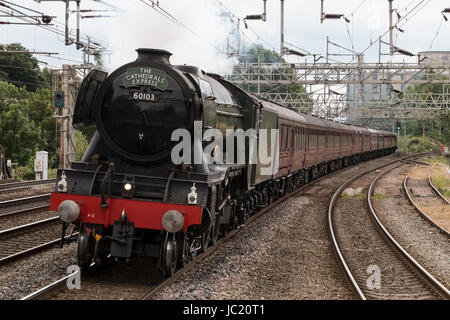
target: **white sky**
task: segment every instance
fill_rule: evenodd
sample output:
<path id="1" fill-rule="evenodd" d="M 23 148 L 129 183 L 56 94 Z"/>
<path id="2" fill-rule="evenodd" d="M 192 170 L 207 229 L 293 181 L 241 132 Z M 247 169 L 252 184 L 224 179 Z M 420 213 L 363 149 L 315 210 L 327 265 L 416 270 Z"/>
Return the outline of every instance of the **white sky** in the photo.
<path id="1" fill-rule="evenodd" d="M 111 64 L 111 68 L 135 58 L 134 49 L 138 47 L 157 47 L 170 50 L 174 54 L 172 62 L 196 64 L 208 71 L 220 72 L 225 70 L 223 66 L 227 61 L 217 58 L 214 46 L 225 42 L 229 29 L 216 15 L 216 0 L 159 0 L 160 5 L 188 27 L 193 33 L 161 16 L 156 11 L 137 0 L 102 0 L 121 7 L 126 10 L 109 14 L 117 18 L 83 19 L 81 25 L 82 32 L 108 43 L 111 56 L 105 55 L 105 64 Z M 325 13 L 344 13 L 351 21 L 348 25 L 342 20 L 326 20 L 320 25 L 320 0 L 285 0 L 285 40 L 312 53 L 326 55 L 326 36 L 332 41 L 348 48 L 352 47 L 351 37 L 355 51 L 361 52 L 388 30 L 388 0 L 324 0 Z M 406 32 L 394 32 L 395 45 L 414 53 L 429 50 L 450 50 L 450 22 L 444 22 L 440 11 L 450 6 L 450 1 L 440 0 L 393 0 L 393 6 L 403 16 L 420 3 L 419 7 L 398 25 Z M 37 56 L 39 60 L 48 62 L 50 67 L 57 67 L 64 63 L 74 63 L 82 61 L 81 53 L 73 45 L 65 47 L 63 37 L 33 26 L 5 25 L 0 24 L 0 43 L 20 42 L 30 50 L 59 52 L 60 54 L 52 58 Z M 267 0 L 267 22 L 249 20 L 248 25 L 273 47 L 279 50 L 280 44 L 280 0 Z M 221 0 L 225 6 L 242 19 L 248 14 L 262 14 L 263 0 Z M 35 9 L 49 15 L 56 15 L 59 22 L 64 23 L 64 2 L 37 2 L 33 0 L 8 0 Z M 100 2 L 92 0 L 81 0 L 82 9 L 103 9 L 108 8 Z M 378 62 L 378 42 L 366 52 L 365 62 Z M 396 56 L 395 61 L 417 62 L 417 57 Z M 253 42 L 261 42 L 267 47 L 252 31 L 243 29 Z M 331 53 L 344 53 L 340 48 L 330 47 Z M 348 57 L 331 57 L 336 60 L 349 61 Z M 304 61 L 304 59 L 290 57 L 290 61 Z M 0 21 L 15 21 L 9 18 L 1 17 Z M 74 15 L 72 15 L 71 28 L 75 27 Z M 384 52 L 388 53 L 388 47 L 383 44 Z M 66 61 L 61 59 L 71 59 L 75 62 Z M 388 41 L 387 33 L 383 40 Z M 439 35 L 435 38 L 440 25 Z M 74 2 L 70 9 L 75 9 Z M 63 29 L 62 23 L 59 28 Z"/>

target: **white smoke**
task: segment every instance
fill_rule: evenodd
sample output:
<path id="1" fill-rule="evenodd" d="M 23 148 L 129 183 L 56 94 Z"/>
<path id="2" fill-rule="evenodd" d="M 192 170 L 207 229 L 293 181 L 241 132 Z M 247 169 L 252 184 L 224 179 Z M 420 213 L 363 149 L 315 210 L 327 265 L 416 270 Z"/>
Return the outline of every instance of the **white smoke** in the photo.
<path id="1" fill-rule="evenodd" d="M 111 71 L 126 63 L 134 61 L 137 56 L 135 49 L 140 48 L 148 48 L 163 49 L 172 53 L 171 64 L 184 64 L 197 66 L 206 71 L 221 74 L 227 74 L 231 72 L 233 66 L 238 61 L 225 55 L 227 38 L 233 26 L 225 17 L 221 17 L 218 9 L 210 0 L 191 0 L 187 1 L 173 0 L 159 0 L 160 6 L 178 20 L 180 24 L 172 21 L 140 1 L 126 1 L 127 7 L 123 6 L 118 18 L 110 22 L 109 39 L 111 51 L 103 56 L 103 63 L 106 70 Z"/>

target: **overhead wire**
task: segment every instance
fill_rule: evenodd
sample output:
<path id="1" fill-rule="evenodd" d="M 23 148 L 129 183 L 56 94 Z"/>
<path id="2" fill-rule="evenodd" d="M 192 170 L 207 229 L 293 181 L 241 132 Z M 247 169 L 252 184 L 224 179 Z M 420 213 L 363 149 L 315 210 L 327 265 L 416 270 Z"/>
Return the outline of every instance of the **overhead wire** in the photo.
<path id="1" fill-rule="evenodd" d="M 445 19 L 443 18 L 445 17 L 442 17 L 438 28 L 436 33 L 434 37 L 431 42 L 429 47 L 428 50 L 431 50 L 432 47 L 434 42 L 437 38 L 438 37 L 443 23 Z"/>
<path id="2" fill-rule="evenodd" d="M 240 27 L 238 21 L 243 19 L 239 18 L 237 14 L 230 10 L 222 1 L 218 0 L 210 0 L 213 1 L 218 5 L 224 8 L 227 13 L 231 15 L 232 19 L 236 25 Z M 247 27 L 257 38 L 259 40 L 263 42 L 270 47 L 273 51 L 278 51 L 270 42 L 265 39 L 255 31 L 252 27 L 247 25 Z M 243 30 L 239 30 L 240 33 L 249 40 L 250 43 L 255 44 L 248 36 Z"/>
<path id="3" fill-rule="evenodd" d="M 50 25 L 42 24 L 37 18 L 30 16 L 26 13 L 20 10 L 13 8 L 10 6 L 3 6 L 10 9 L 27 17 L 16 17 L 11 13 L 3 11 L 0 11 L 11 16 L 12 17 L 19 19 L 28 23 L 30 23 L 29 19 L 33 20 L 33 21 L 37 22 L 37 26 L 46 30 L 57 34 L 57 36 L 65 36 L 65 32 L 58 29 L 56 25 L 53 29 Z M 42 14 L 41 12 L 25 7 L 17 5 L 18 4 L 12 4 L 14 5 L 24 9 Z M 81 32 L 80 36 L 84 41 L 88 41 L 87 36 Z M 52 19 L 52 22 L 63 26 L 65 25 L 55 19 Z M 100 40 L 94 39 L 98 42 L 103 42 Z M 96 46 L 102 46 L 102 44 L 100 44 Z M 10 3 L 11 2 L 5 1 L 2 2 L 6 2 Z M 57 40 L 61 41 L 59 38 Z M 105 46 L 104 43 L 103 46 Z"/>
<path id="4" fill-rule="evenodd" d="M 425 2 L 425 0 L 420 0 L 419 3 L 406 13 L 405 15 L 401 17 L 395 25 L 393 25 L 394 28 L 402 21 L 408 17 L 415 9 Z M 387 34 L 388 34 L 390 30 L 389 29 L 383 33 L 377 40 L 372 43 L 361 52 L 359 53 L 361 54 L 365 53 L 368 50 L 383 37 Z M 416 11 L 414 15 L 424 8 L 424 6 L 417 11 Z M 430 0 L 425 4 L 427 4 L 432 0 Z M 354 61 L 355 57 L 351 60 Z"/>
<path id="5" fill-rule="evenodd" d="M 406 23 L 407 23 L 414 18 L 415 15 L 419 12 L 431 2 L 431 0 L 428 0 L 424 5 L 413 14 L 410 18 L 405 21 L 404 22 L 403 24 L 399 26 L 399 28 L 403 28 Z"/>
<path id="6" fill-rule="evenodd" d="M 202 37 L 199 34 L 190 28 L 171 14 L 166 10 L 162 8 L 161 7 L 158 2 L 156 3 L 152 0 L 147 0 L 151 2 L 151 4 L 143 0 L 138 0 L 158 12 L 160 14 L 168 19 L 174 23 L 182 27 L 191 33 L 198 37 Z M 213 44 L 208 41 L 206 41 L 206 42 L 220 53 L 224 55 L 228 55 L 225 52 Z"/>

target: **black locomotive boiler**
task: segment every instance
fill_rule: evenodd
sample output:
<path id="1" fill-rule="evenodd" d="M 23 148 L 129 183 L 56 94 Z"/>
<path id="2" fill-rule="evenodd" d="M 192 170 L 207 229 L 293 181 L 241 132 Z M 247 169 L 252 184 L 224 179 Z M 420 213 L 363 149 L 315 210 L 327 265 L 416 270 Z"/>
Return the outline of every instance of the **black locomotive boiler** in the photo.
<path id="1" fill-rule="evenodd" d="M 172 66 L 169 61 L 170 53 L 164 50 L 138 49 L 137 60 L 121 67 L 110 74 L 94 69 L 85 78 L 78 93 L 72 126 L 79 127 L 95 124 L 97 130 L 80 162 L 72 162 L 70 169 L 58 169 L 56 189 L 51 196 L 51 210 L 57 211 L 62 221 L 79 225 L 78 262 L 82 267 L 94 261 L 101 263 L 108 256 L 126 260 L 137 255 L 154 257 L 167 275 L 172 275 L 178 266 L 182 266 L 222 235 L 243 223 L 255 212 L 311 180 L 343 167 L 392 152 L 397 148 L 396 136 L 390 133 L 346 125 L 298 113 L 245 91 L 220 77 L 191 66 Z M 226 138 L 227 130 L 252 130 L 258 140 L 263 129 L 275 133 L 277 166 L 270 174 L 261 174 L 263 164 L 250 162 L 247 149 L 244 162 L 208 163 L 204 161 L 176 163 L 172 160 L 172 151 L 178 142 L 172 140 L 173 130 L 184 129 L 191 133 L 191 150 L 204 150 L 205 142 L 193 133 L 196 122 L 201 124 L 203 130 L 218 129 Z M 222 149 L 213 151 L 225 154 L 238 153 L 223 143 Z"/>

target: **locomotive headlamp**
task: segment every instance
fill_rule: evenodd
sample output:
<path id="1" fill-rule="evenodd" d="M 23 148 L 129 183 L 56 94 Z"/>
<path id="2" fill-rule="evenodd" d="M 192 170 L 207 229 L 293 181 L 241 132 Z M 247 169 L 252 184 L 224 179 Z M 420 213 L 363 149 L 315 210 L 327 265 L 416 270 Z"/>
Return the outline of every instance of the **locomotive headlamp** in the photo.
<path id="1" fill-rule="evenodd" d="M 125 183 L 124 186 L 124 190 L 127 191 L 131 191 L 132 189 L 132 184 L 128 183 Z"/>
<path id="2" fill-rule="evenodd" d="M 175 210 L 169 210 L 163 215 L 162 220 L 162 225 L 165 230 L 172 233 L 175 233 L 179 231 L 183 228 L 184 224 L 184 217 L 179 211 Z"/>
<path id="3" fill-rule="evenodd" d="M 122 192 L 122 196 L 125 197 L 131 197 L 134 195 L 135 187 L 134 177 L 126 176 L 125 176 L 123 181 Z"/>
<path id="4" fill-rule="evenodd" d="M 76 202 L 72 200 L 64 200 L 59 206 L 57 211 L 59 218 L 63 221 L 67 223 L 73 222 L 77 220 L 80 214 L 80 208 Z"/>

